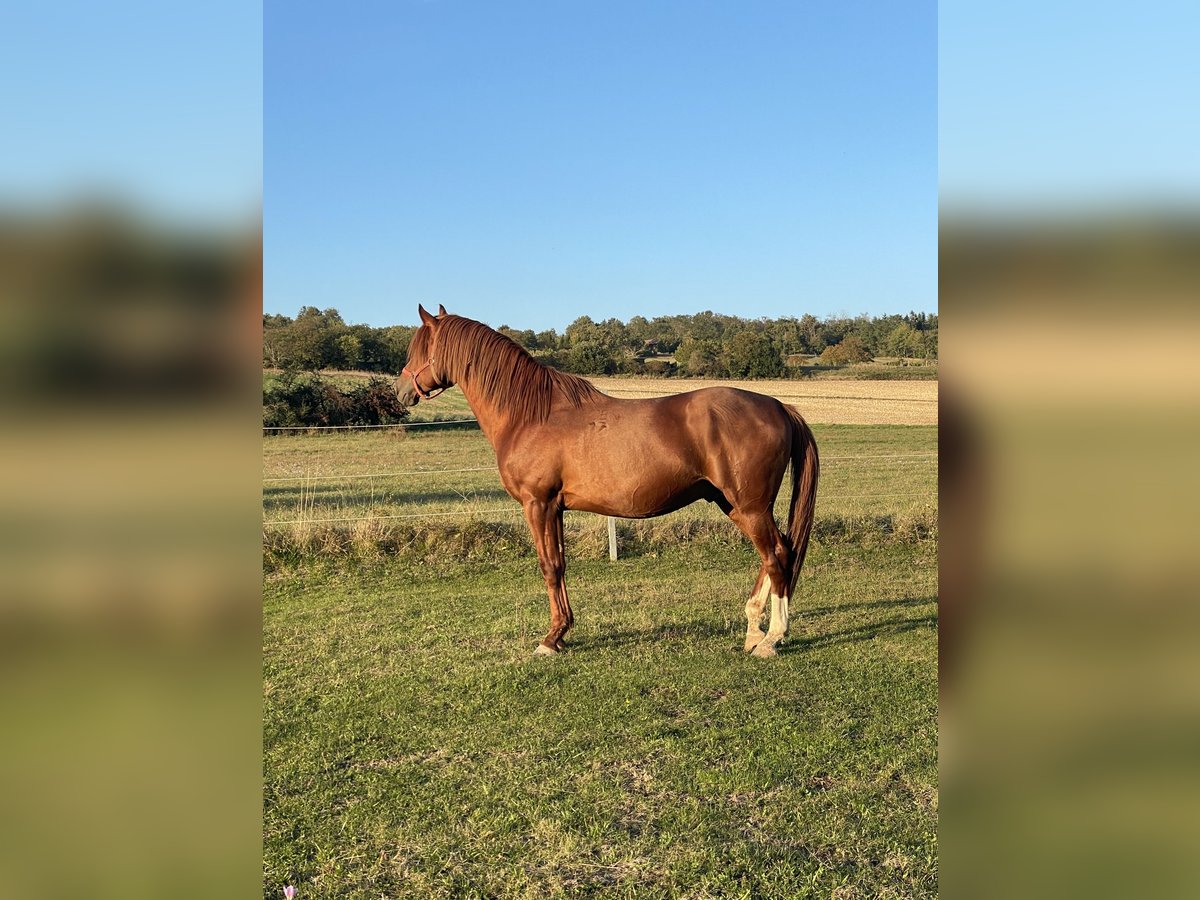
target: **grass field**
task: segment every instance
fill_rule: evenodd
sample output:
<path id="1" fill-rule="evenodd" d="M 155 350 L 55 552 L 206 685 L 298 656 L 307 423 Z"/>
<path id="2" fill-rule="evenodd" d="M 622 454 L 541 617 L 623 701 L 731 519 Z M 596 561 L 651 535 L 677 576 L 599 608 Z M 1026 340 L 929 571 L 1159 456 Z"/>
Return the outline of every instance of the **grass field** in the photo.
<path id="1" fill-rule="evenodd" d="M 464 541 L 463 523 L 478 525 L 476 540 L 504 539 L 529 547 L 520 507 L 501 487 L 492 451 L 480 431 L 413 431 L 376 430 L 271 436 L 264 439 L 264 507 L 266 564 L 269 570 L 287 565 L 290 558 L 314 553 L 372 559 L 408 548 L 421 550 L 438 536 Z M 936 525 L 936 428 L 929 426 L 817 426 L 813 428 L 822 454 L 822 475 L 817 506 L 818 532 L 865 520 L 887 528 Z M 624 543 L 675 543 L 686 537 L 712 537 L 736 543 L 741 536 L 714 505 L 695 504 L 664 518 L 620 524 Z M 605 551 L 603 518 L 583 513 L 567 513 L 567 535 L 575 553 L 600 557 Z M 777 516 L 785 521 L 789 490 L 782 490 L 777 505 Z"/>
<path id="2" fill-rule="evenodd" d="M 568 580 L 578 621 L 567 654 L 549 660 L 530 656 L 548 623 L 546 594 L 517 507 L 500 489 L 490 449 L 478 431 L 376 431 L 264 437 L 265 477 L 264 498 L 265 526 L 264 898 L 294 883 L 299 897 L 931 897 L 937 894 L 937 648 L 936 425 L 816 425 L 823 462 L 815 537 L 793 607 L 792 633 L 777 659 L 765 662 L 742 654 L 743 606 L 758 564 L 752 548 L 713 508 L 700 505 L 623 530 L 622 559 L 606 560 L 602 518 L 568 513 Z M 412 475 L 395 473 L 452 468 L 480 471 Z"/>

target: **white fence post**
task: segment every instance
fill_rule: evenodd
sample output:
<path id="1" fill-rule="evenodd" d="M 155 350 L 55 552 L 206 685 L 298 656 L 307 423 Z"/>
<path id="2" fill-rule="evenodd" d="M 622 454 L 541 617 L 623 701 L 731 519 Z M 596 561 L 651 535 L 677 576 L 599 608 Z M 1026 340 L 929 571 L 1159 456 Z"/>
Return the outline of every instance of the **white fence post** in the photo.
<path id="1" fill-rule="evenodd" d="M 609 554 L 611 562 L 618 560 L 617 546 L 616 523 L 615 517 L 609 516 L 607 519 L 607 523 L 609 546 Z"/>

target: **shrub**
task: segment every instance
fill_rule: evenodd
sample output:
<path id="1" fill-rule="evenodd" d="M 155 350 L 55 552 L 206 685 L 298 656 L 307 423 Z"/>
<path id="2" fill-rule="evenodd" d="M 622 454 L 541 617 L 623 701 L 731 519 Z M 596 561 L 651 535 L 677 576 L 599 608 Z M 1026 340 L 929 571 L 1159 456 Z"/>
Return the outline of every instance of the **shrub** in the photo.
<path id="1" fill-rule="evenodd" d="M 263 390 L 263 427 L 286 427 L 395 424 L 407 418 L 410 412 L 400 402 L 391 383 L 386 379 L 376 377 L 347 391 L 341 391 L 331 382 L 315 374 L 302 374 L 286 371 Z"/>
<path id="2" fill-rule="evenodd" d="M 735 335 L 729 343 L 727 348 L 728 374 L 736 378 L 772 378 L 781 376 L 784 371 L 784 363 L 779 351 L 775 349 L 767 335 L 750 331 L 744 331 Z"/>
<path id="3" fill-rule="evenodd" d="M 862 340 L 856 336 L 852 335 L 847 337 L 839 343 L 826 348 L 820 355 L 820 362 L 825 365 L 844 365 L 871 361 L 872 356 Z"/>
<path id="4" fill-rule="evenodd" d="M 670 376 L 674 375 L 676 371 L 676 367 L 674 363 L 668 360 L 660 359 L 646 359 L 644 365 L 646 374 L 652 376 Z"/>

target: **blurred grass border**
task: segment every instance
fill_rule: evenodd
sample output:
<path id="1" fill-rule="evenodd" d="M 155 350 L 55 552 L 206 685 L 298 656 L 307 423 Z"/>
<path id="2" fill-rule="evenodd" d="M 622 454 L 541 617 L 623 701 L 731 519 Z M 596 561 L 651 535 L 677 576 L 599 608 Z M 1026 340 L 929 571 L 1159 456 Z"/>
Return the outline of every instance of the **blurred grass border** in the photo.
<path id="1" fill-rule="evenodd" d="M 0 704 L 9 737 L 0 751 L 0 791 L 7 809 L 0 826 L 0 897 L 83 895 L 94 897 L 234 896 L 260 877 L 261 613 L 259 324 L 261 303 L 261 224 L 252 219 L 235 228 L 157 220 L 108 201 L 33 213 L 0 212 L 0 358 L 6 368 L 0 383 L 5 432 L 0 454 Z"/>

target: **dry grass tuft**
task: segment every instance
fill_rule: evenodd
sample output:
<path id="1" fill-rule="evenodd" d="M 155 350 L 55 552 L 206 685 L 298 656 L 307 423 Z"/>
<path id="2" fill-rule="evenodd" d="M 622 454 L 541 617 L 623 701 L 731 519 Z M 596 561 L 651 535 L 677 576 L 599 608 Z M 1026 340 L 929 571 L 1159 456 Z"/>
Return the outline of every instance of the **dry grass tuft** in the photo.
<path id="1" fill-rule="evenodd" d="M 446 559 L 465 561 L 499 557 L 533 557 L 533 544 L 524 522 L 471 519 L 460 522 L 436 520 L 399 523 L 391 520 L 367 518 L 353 523 L 306 523 L 264 528 L 264 566 L 269 573 L 298 562 L 319 558 L 371 562 L 399 558 L 424 564 Z M 812 536 L 815 544 L 873 547 L 916 544 L 937 539 L 937 511 L 931 506 L 909 512 L 883 515 L 831 515 L 817 518 Z M 669 549 L 699 544 L 732 545 L 746 541 L 728 521 L 687 518 L 665 518 L 648 520 L 618 520 L 618 554 L 623 558 L 654 555 Z M 609 554 L 605 520 L 590 516 L 567 521 L 565 539 L 569 556 L 579 559 L 604 559 Z"/>
<path id="2" fill-rule="evenodd" d="M 853 544 L 871 547 L 898 544 L 915 544 L 938 539 L 938 512 L 932 505 L 920 509 L 896 514 L 843 516 L 835 515 L 818 518 L 813 531 L 813 540 L 824 545 L 840 545 Z"/>

